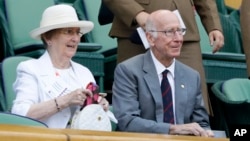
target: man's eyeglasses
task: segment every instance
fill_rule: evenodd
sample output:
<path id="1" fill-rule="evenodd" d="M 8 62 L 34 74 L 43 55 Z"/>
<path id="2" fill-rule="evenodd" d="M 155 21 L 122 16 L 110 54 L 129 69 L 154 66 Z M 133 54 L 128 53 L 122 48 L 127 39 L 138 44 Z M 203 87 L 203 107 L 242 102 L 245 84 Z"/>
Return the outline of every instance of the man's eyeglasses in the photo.
<path id="1" fill-rule="evenodd" d="M 76 30 L 72 28 L 65 28 L 61 30 L 61 33 L 66 34 L 64 35 L 70 36 L 79 35 L 77 36 L 82 37 L 83 33 L 82 33 L 78 30 Z"/>
<path id="2" fill-rule="evenodd" d="M 186 29 L 184 28 L 179 28 L 175 29 L 169 29 L 162 31 L 149 30 L 149 32 L 159 32 L 163 33 L 168 37 L 174 37 L 176 33 L 179 35 L 185 35 Z"/>

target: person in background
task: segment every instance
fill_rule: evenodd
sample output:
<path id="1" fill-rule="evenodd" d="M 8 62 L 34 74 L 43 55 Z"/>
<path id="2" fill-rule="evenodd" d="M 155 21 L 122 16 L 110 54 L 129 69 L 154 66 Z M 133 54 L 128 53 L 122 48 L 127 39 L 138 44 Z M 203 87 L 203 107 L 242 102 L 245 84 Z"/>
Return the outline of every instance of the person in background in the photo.
<path id="1" fill-rule="evenodd" d="M 178 135 L 193 135 L 198 136 L 213 137 L 214 135 L 210 128 L 208 114 L 205 108 L 201 92 L 201 82 L 199 73 L 195 70 L 175 59 L 180 55 L 181 49 L 183 42 L 183 35 L 187 29 L 181 28 L 179 20 L 175 14 L 168 10 L 157 10 L 149 15 L 145 25 L 146 36 L 151 48 L 144 54 L 137 55 L 118 64 L 115 70 L 114 78 L 112 103 L 115 117 L 118 119 L 118 131 L 136 132 L 155 133 Z M 167 78 L 170 84 L 170 91 L 172 91 L 172 102 L 165 103 L 162 95 L 165 91 L 161 90 L 163 76 L 162 71 L 168 70 Z M 172 107 L 172 117 L 168 122 L 168 117 L 164 113 L 170 111 L 168 107 Z M 169 103 L 172 105 L 170 106 L 164 107 L 164 105 Z"/>
<path id="2" fill-rule="evenodd" d="M 247 74 L 250 79 L 250 34 L 249 36 L 250 30 L 250 25 L 249 27 L 250 19 L 250 10 L 248 9 L 250 4 L 250 0 L 242 0 L 241 6 L 240 9 L 240 22 L 242 37 L 243 47 L 246 58 L 247 70 Z"/>
<path id="3" fill-rule="evenodd" d="M 20 63 L 17 68 L 17 78 L 13 85 L 14 90 L 16 94 L 16 97 L 13 103 L 12 112 L 13 113 L 29 117 L 38 120 L 47 124 L 49 128 L 66 128 L 75 111 L 83 105 L 87 96 L 93 96 L 92 92 L 85 87 L 91 82 L 95 84 L 95 80 L 89 69 L 73 61 L 72 58 L 75 54 L 82 35 L 92 30 L 94 26 L 91 21 L 79 21 L 74 8 L 71 6 L 63 4 L 59 4 L 47 8 L 43 13 L 40 23 L 40 27 L 35 29 L 30 33 L 33 38 L 43 41 L 46 50 L 42 56 L 38 59 L 33 59 L 26 61 Z M 109 104 L 107 100 L 100 96 L 98 100 L 99 104 L 101 104 L 104 110 L 108 110 Z"/>
<path id="4" fill-rule="evenodd" d="M 222 33 L 222 29 L 219 18 L 216 3 L 212 0 L 150 0 L 103 0 L 107 7 L 111 10 L 114 15 L 111 30 L 109 35 L 112 37 L 116 37 L 118 42 L 117 59 L 118 63 L 138 54 L 146 52 L 142 44 L 140 44 L 136 35 L 136 28 L 141 27 L 145 30 L 145 24 L 146 20 L 150 13 L 156 10 L 161 9 L 167 9 L 172 11 L 178 9 L 185 25 L 187 29 L 186 33 L 184 37 L 184 41 L 180 56 L 177 59 L 195 69 L 200 73 L 202 82 L 202 92 L 207 110 L 212 116 L 212 111 L 209 98 L 202 59 L 200 44 L 200 38 L 199 34 L 198 27 L 195 20 L 195 11 L 197 11 L 206 30 L 209 35 L 210 42 L 213 47 L 213 53 L 217 52 L 223 46 L 224 42 L 224 37 Z"/>

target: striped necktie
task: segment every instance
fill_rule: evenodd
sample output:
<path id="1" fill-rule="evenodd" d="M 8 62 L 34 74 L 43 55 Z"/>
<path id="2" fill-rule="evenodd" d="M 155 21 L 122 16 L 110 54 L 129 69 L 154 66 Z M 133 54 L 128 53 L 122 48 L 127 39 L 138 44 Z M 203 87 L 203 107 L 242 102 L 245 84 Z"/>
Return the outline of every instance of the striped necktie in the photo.
<path id="1" fill-rule="evenodd" d="M 164 117 L 163 121 L 167 123 L 171 123 L 174 124 L 174 120 L 173 107 L 172 94 L 171 87 L 168 80 L 167 76 L 168 70 L 166 70 L 162 73 L 163 79 L 162 77 L 161 87 L 163 103 L 164 111 Z"/>

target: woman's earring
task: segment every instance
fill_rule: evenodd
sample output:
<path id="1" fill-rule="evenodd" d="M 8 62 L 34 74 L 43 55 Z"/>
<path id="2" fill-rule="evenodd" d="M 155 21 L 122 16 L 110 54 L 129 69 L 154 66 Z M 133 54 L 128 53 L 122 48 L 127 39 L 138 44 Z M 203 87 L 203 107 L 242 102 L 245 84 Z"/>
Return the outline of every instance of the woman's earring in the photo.
<path id="1" fill-rule="evenodd" d="M 51 42 L 49 40 L 48 45 L 49 46 L 51 46 Z"/>

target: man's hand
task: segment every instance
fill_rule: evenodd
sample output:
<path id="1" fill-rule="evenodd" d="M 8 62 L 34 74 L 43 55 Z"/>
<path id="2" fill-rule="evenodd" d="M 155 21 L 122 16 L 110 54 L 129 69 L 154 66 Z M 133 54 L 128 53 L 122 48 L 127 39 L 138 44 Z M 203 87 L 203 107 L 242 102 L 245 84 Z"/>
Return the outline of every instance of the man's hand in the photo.
<path id="1" fill-rule="evenodd" d="M 212 131 L 210 130 L 206 130 L 201 127 L 200 126 L 199 124 L 195 123 L 191 123 L 187 124 L 173 125 L 170 126 L 170 128 L 169 134 L 177 135 L 175 134 L 182 135 L 193 135 L 197 136 L 210 137 L 214 137 L 214 135 Z"/>

